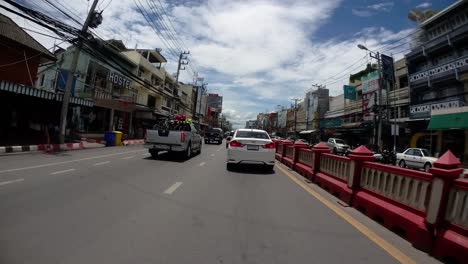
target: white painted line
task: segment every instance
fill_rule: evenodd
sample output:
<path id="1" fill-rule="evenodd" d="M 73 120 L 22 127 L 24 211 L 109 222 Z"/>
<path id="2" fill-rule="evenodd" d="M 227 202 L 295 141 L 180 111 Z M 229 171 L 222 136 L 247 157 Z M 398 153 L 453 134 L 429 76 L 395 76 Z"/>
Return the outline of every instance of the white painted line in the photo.
<path id="1" fill-rule="evenodd" d="M 1 186 L 14 183 L 24 181 L 24 179 L 15 179 L 17 180 L 12 180 L 8 181 L 0 182 L 0 186 Z"/>
<path id="2" fill-rule="evenodd" d="M 76 169 L 66 169 L 68 170 L 59 171 L 51 173 L 50 175 L 54 175 L 73 171 Z"/>
<path id="3" fill-rule="evenodd" d="M 85 158 L 67 161 L 52 163 L 39 165 L 26 167 L 2 170 L 1 169 L 0 174 L 5 173 L 19 171 L 39 168 L 52 166 L 76 162 L 89 160 L 101 158 L 106 157 L 114 156 L 131 153 L 135 153 L 144 151 L 148 151 L 146 150 L 136 150 L 134 151 L 130 151 L 115 153 Z"/>
<path id="4" fill-rule="evenodd" d="M 120 159 L 126 160 L 134 158 L 136 156 L 127 156 L 129 157 L 124 157 Z"/>
<path id="5" fill-rule="evenodd" d="M 214 157 L 215 155 L 216 154 L 211 154 L 210 156 Z"/>
<path id="6" fill-rule="evenodd" d="M 198 165 L 200 166 L 204 166 L 206 163 L 207 162 L 202 162 Z"/>
<path id="7" fill-rule="evenodd" d="M 221 149 L 221 148 L 216 150 L 219 152 Z"/>
<path id="8" fill-rule="evenodd" d="M 98 166 L 110 163 L 110 161 L 103 161 L 105 162 L 100 162 L 93 165 L 94 166 Z"/>
<path id="9" fill-rule="evenodd" d="M 140 155 L 144 156 L 149 156 L 151 154 L 149 153 L 144 153 Z"/>
<path id="10" fill-rule="evenodd" d="M 171 194 L 178 188 L 182 185 L 182 182 L 177 182 L 175 183 L 170 187 L 164 191 L 164 194 L 169 194 L 169 195 Z"/>

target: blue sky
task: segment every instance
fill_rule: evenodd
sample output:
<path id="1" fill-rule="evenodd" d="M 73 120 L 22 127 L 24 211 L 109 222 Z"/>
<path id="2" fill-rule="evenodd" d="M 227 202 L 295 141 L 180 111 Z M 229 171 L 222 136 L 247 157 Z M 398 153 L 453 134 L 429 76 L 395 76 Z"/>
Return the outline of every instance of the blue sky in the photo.
<path id="1" fill-rule="evenodd" d="M 208 84 L 208 91 L 224 95 L 223 113 L 238 127 L 243 126 L 246 120 L 255 118 L 258 112 L 274 111 L 278 105 L 289 106 L 293 97 L 303 98 L 306 91 L 310 90 L 312 84 L 325 84 L 332 95 L 339 95 L 350 74 L 364 68 L 369 59 L 366 52 L 356 48 L 357 44 L 364 44 L 370 49 L 393 55 L 398 59 L 408 52 L 410 39 L 406 37 L 418 26 L 407 19 L 408 10 L 416 7 L 423 8 L 443 9 L 456 1 L 450 0 L 416 1 L 410 0 L 387 1 L 373 0 L 241 0 L 200 0 L 194 1 L 172 0 L 124 0 L 118 1 L 100 0 L 99 9 L 103 9 L 104 21 L 96 31 L 102 38 L 121 39 L 128 47 L 151 48 L 161 48 L 169 61 L 166 67 L 170 72 L 176 72 L 176 57 L 169 52 L 169 46 L 175 47 L 167 30 L 162 29 L 162 34 L 151 27 L 136 7 L 136 2 L 145 10 L 163 7 L 165 11 L 164 22 L 173 26 L 184 49 L 190 50 L 191 66 L 181 74 L 181 81 L 192 82 L 194 71 L 198 71 Z M 64 7 L 81 21 L 85 18 L 89 5 L 87 0 L 66 1 L 66 0 L 53 1 Z M 55 11 L 42 0 L 24 0 L 33 7 L 45 11 L 62 20 L 68 19 Z M 11 15 L 22 26 L 46 33 L 53 33 Z M 47 47 L 51 47 L 55 40 L 47 37 L 30 33 Z M 158 21 L 156 15 L 150 15 L 152 21 Z M 68 21 L 72 25 L 81 26 Z"/>

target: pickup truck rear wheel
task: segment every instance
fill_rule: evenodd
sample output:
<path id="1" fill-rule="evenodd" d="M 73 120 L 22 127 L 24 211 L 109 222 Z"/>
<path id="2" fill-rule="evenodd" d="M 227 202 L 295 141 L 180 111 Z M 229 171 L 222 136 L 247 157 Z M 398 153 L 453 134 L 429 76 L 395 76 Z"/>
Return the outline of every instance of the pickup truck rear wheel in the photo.
<path id="1" fill-rule="evenodd" d="M 186 153 L 185 154 L 185 158 L 189 159 L 192 155 L 192 150 L 190 142 L 187 147 Z"/>

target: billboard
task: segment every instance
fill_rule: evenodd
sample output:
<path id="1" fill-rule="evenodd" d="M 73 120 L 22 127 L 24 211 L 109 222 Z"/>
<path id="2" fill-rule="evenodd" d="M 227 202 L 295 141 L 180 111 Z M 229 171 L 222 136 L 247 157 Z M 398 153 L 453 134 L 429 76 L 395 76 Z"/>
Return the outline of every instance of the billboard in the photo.
<path id="1" fill-rule="evenodd" d="M 364 94 L 369 93 L 375 91 L 379 89 L 379 72 L 377 71 L 372 71 L 374 72 L 370 72 L 367 76 L 363 76 L 361 79 L 362 85 L 362 93 Z"/>

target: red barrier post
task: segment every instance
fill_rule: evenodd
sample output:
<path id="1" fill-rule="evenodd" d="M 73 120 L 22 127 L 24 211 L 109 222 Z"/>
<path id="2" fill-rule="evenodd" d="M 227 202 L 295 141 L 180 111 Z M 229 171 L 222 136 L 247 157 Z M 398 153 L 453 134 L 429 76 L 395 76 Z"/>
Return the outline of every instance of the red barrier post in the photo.
<path id="1" fill-rule="evenodd" d="M 281 156 L 282 158 L 286 156 L 286 150 L 287 146 L 292 145 L 292 142 L 288 140 L 282 140 L 283 149 L 282 150 Z"/>
<path id="2" fill-rule="evenodd" d="M 360 188 L 361 174 L 362 166 L 365 161 L 375 161 L 375 157 L 373 156 L 373 152 L 371 151 L 363 145 L 362 145 L 355 149 L 354 149 L 348 157 L 351 159 L 350 170 L 348 180 L 348 186 L 352 191 L 351 199 L 350 203 L 351 205 L 355 194 Z"/>
<path id="3" fill-rule="evenodd" d="M 426 220 L 425 218 L 426 223 L 435 228 L 438 229 L 443 221 L 449 197 L 450 190 L 454 184 L 455 179 L 459 178 L 464 169 L 459 167 L 461 163 L 457 157 L 448 149 L 434 164 L 434 167 L 429 169 L 429 173 L 433 174 L 429 203 L 427 209 Z"/>
<path id="4" fill-rule="evenodd" d="M 308 180 L 313 180 L 313 179 L 315 175 L 320 169 L 320 162 L 321 154 L 324 153 L 330 153 L 330 149 L 326 143 L 322 142 L 319 143 L 313 146 L 312 151 L 313 151 L 312 158 L 313 162 L 312 163 L 312 172 L 313 176 Z"/>

